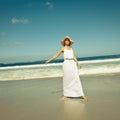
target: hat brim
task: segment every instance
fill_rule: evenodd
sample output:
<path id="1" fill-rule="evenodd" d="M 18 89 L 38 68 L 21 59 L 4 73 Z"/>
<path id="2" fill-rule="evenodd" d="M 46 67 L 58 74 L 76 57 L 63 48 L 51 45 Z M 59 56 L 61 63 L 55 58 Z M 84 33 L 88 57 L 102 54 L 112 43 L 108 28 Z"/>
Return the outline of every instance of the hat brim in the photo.
<path id="1" fill-rule="evenodd" d="M 70 40 L 70 45 L 71 45 L 75 42 L 68 37 L 66 37 L 62 40 L 61 39 L 61 43 L 64 47 L 64 42 L 66 39 L 67 38 Z"/>

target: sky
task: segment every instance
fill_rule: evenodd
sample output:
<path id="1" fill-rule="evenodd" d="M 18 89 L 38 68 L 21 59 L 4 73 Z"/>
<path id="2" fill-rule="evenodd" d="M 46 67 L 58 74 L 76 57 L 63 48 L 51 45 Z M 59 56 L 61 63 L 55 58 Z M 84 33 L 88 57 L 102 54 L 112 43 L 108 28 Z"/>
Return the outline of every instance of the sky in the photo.
<path id="1" fill-rule="evenodd" d="M 64 39 L 65 36 L 70 36 L 71 39 L 74 40 L 74 44 L 72 46 L 74 50 L 76 57 L 85 57 L 92 56 L 107 55 L 120 54 L 120 0 L 0 0 L 0 63 L 4 62 L 19 61 L 38 60 L 47 59 L 51 57 L 57 53 L 62 46 L 59 42 Z"/>

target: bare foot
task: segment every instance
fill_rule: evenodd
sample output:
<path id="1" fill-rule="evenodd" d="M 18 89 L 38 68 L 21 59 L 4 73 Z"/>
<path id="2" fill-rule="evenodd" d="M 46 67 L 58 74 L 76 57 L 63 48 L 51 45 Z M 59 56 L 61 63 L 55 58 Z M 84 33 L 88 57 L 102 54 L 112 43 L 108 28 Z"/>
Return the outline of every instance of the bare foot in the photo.
<path id="1" fill-rule="evenodd" d="M 65 101 L 69 99 L 68 98 L 64 96 L 65 97 L 63 97 L 60 99 Z"/>
<path id="2" fill-rule="evenodd" d="M 87 97 L 86 96 L 82 96 L 82 102 L 86 102 L 87 101 Z"/>

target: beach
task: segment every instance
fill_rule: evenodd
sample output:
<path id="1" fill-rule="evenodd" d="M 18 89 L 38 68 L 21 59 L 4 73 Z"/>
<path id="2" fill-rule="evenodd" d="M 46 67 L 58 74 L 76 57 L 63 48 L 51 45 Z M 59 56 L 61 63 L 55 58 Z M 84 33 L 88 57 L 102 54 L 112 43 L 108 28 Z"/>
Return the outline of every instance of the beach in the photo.
<path id="1" fill-rule="evenodd" d="M 118 73 L 116 74 L 104 74 L 88 75 L 82 76 L 80 77 L 85 95 L 89 98 L 87 102 L 82 102 L 81 99 L 69 99 L 65 101 L 62 100 L 62 77 L 50 78 L 30 79 L 26 80 L 0 81 L 0 120 L 81 120 L 119 120 L 120 118 L 119 112 L 120 110 L 120 74 Z"/>

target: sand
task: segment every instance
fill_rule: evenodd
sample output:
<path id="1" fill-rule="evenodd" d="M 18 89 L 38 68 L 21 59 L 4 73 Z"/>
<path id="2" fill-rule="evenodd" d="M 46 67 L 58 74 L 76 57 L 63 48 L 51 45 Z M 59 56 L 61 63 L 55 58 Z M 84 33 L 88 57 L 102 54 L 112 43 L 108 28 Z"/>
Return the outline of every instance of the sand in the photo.
<path id="1" fill-rule="evenodd" d="M 83 87 L 85 93 L 88 98 L 88 102 L 84 103 L 79 99 L 70 99 L 66 101 L 61 100 L 62 94 L 62 78 L 48 78 L 32 80 L 10 81 L 0 81 L 0 120 L 120 120 L 120 74 L 108 74 L 104 75 L 97 75 L 81 76 L 81 80 Z"/>

